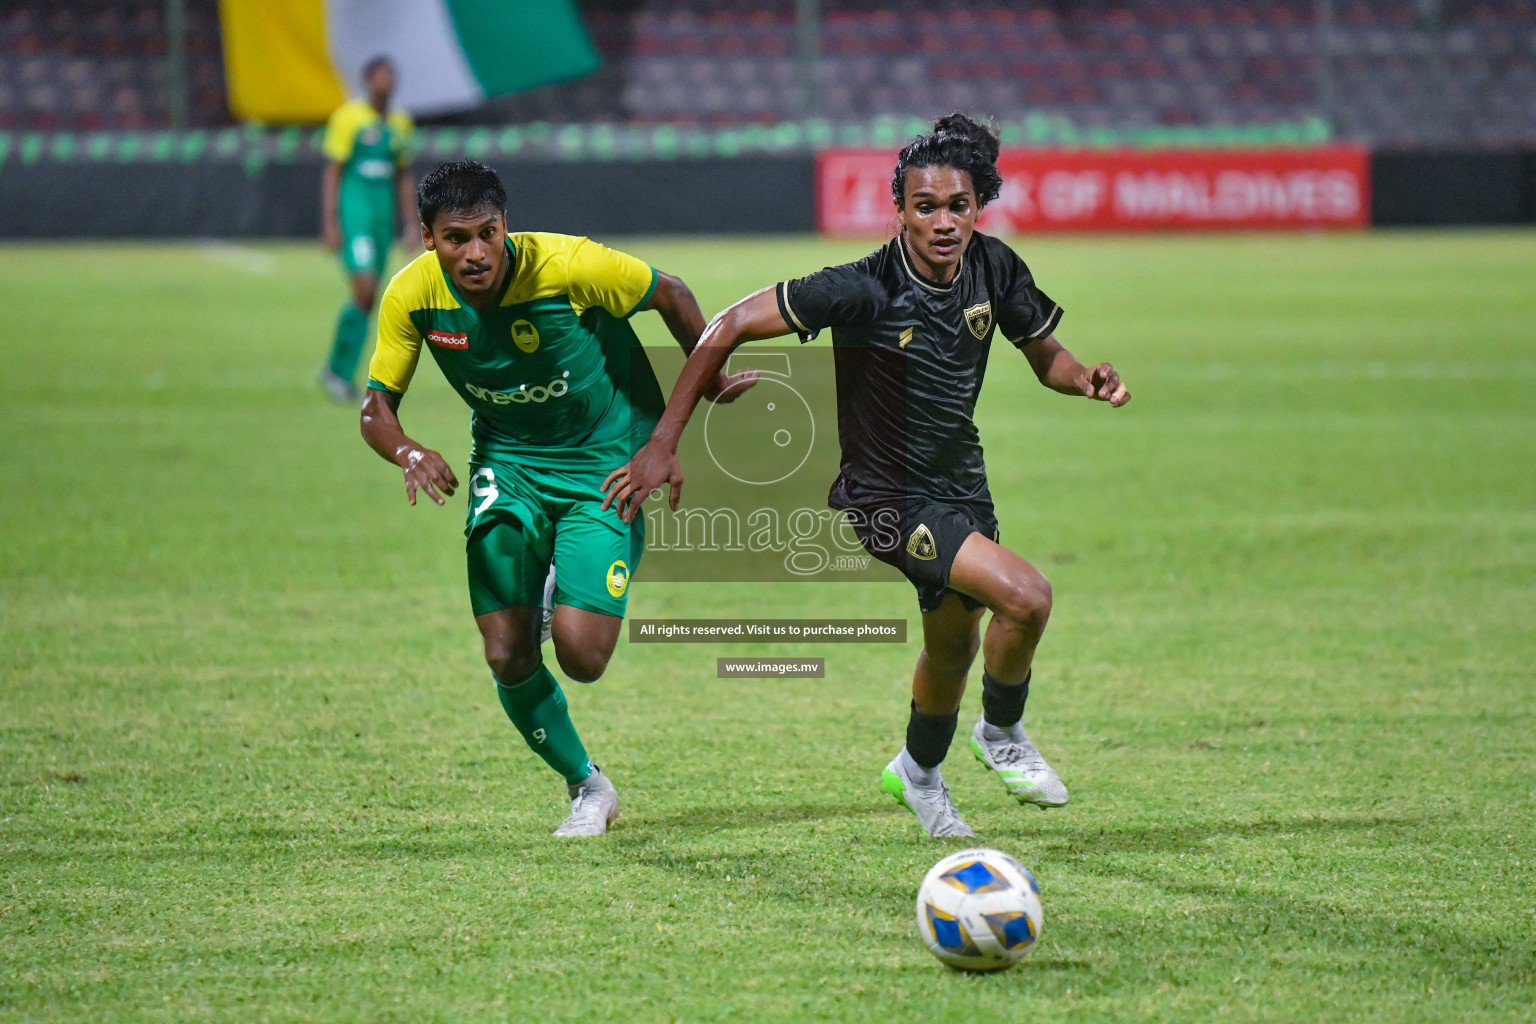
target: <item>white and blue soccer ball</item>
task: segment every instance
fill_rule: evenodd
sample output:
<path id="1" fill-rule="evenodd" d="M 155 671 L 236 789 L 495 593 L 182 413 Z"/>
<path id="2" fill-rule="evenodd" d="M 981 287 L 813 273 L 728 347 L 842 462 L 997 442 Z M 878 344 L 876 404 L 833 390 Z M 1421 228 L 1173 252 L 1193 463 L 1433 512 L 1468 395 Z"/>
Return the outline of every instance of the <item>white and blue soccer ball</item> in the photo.
<path id="1" fill-rule="evenodd" d="M 1038 886 L 1029 870 L 1013 857 L 996 849 L 976 848 L 948 855 L 930 869 L 919 888 L 916 905 L 918 932 L 929 949 L 942 963 L 962 971 L 994 971 L 1009 968 L 1028 954 L 1040 937 L 1043 915 Z"/>

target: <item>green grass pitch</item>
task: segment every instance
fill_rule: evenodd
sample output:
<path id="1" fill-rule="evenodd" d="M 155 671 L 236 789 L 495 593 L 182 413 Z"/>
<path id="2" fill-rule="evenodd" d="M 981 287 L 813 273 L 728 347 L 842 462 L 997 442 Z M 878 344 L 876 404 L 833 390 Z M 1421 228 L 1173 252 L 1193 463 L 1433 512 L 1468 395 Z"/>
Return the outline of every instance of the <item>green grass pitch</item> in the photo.
<path id="1" fill-rule="evenodd" d="M 343 289 L 337 268 L 315 246 L 0 246 L 0 340 L 0 1017 L 6 1020 L 549 1021 L 1529 1020 L 1536 1001 L 1536 287 L 1536 234 L 1483 233 L 1028 240 L 1019 247 L 1067 315 L 1059 336 L 1084 358 L 1115 360 L 1136 395 L 1120 412 L 1046 392 L 1005 345 L 995 352 L 979 415 L 1005 540 L 1048 572 L 1057 594 L 1027 721 L 1073 792 L 1063 811 L 1020 810 L 956 743 L 947 769 L 958 803 L 985 842 L 1011 851 L 1038 873 L 1047 915 L 1041 945 L 1019 969 L 986 978 L 949 973 L 916 940 L 911 905 L 922 872 L 946 850 L 878 791 L 879 769 L 901 743 L 915 646 L 731 647 L 621 645 L 606 679 L 566 690 L 591 750 L 621 787 L 625 812 L 605 842 L 567 843 L 547 835 L 565 813 L 563 790 L 504 720 L 479 653 L 462 577 L 462 506 L 407 508 L 397 474 L 359 441 L 355 412 L 325 403 L 313 381 Z M 905 616 L 917 623 L 906 585 L 648 585 L 641 567 L 629 609 L 634 616 Z M 708 312 L 760 285 L 867 252 L 867 245 L 795 240 L 633 241 L 623 246 L 692 283 Z M 407 428 L 463 466 L 468 415 L 428 364 L 403 409 Z M 716 680 L 717 653 L 825 654 L 826 681 Z M 644 316 L 643 337 L 666 341 L 657 317 Z"/>

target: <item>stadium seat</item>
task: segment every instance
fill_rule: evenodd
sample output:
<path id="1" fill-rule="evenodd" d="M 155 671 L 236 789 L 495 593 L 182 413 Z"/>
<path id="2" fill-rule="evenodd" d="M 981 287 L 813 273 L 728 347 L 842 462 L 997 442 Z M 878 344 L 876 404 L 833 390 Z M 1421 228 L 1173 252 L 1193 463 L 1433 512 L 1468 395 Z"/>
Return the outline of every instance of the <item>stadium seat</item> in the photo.
<path id="1" fill-rule="evenodd" d="M 1318 38 L 1313 0 L 1086 0 L 1079 2 L 972 0 L 823 0 L 822 52 L 815 68 L 825 117 L 862 121 L 883 113 L 926 114 L 947 106 L 976 106 L 1003 118 L 1038 112 L 1089 125 L 1260 123 L 1327 115 L 1347 137 L 1411 142 L 1435 135 L 1480 144 L 1536 143 L 1536 5 L 1523 0 L 1482 0 L 1444 5 L 1442 80 L 1431 86 L 1425 55 L 1432 39 L 1421 24 L 1417 0 L 1337 0 L 1333 72 L 1338 109 L 1320 110 Z M 494 100 L 472 118 L 511 122 L 772 121 L 801 116 L 794 0 L 579 0 L 579 7 L 604 64 L 592 77 Z M 0 127 L 129 128 L 167 125 L 163 0 L 10 0 L 0 11 Z M 187 0 L 187 76 L 191 119 L 202 127 L 228 124 L 217 0 Z"/>

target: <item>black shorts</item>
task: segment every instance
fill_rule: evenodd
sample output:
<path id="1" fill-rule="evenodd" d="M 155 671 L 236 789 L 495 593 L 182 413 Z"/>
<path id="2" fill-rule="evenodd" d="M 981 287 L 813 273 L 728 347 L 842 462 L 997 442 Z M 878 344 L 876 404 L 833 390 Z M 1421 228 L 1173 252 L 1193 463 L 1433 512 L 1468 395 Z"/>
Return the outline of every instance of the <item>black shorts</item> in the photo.
<path id="1" fill-rule="evenodd" d="M 914 496 L 901 504 L 862 505 L 844 509 L 856 535 L 868 553 L 900 571 L 917 589 L 920 609 L 924 614 L 937 610 L 949 590 L 948 581 L 953 560 L 967 538 L 974 532 L 998 541 L 998 525 L 990 503 L 947 503 Z M 967 595 L 958 594 L 967 610 L 981 607 L 981 602 Z"/>

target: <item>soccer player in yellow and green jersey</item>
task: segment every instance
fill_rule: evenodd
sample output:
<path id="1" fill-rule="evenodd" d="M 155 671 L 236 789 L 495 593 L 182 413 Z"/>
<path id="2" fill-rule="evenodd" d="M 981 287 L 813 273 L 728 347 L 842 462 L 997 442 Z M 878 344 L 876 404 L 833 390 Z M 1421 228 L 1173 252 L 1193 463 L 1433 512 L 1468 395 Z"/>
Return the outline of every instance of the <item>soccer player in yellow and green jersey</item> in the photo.
<path id="1" fill-rule="evenodd" d="M 557 583 L 551 641 L 563 673 L 583 683 L 597 680 L 613 652 L 644 543 L 644 516 L 629 524 L 601 508 L 603 480 L 643 445 L 664 405 L 659 385 L 627 319 L 640 310 L 656 309 L 684 351 L 691 351 L 706 325 L 693 295 L 682 281 L 587 239 L 555 234 L 506 232 L 504 187 L 492 170 L 472 160 L 442 164 L 424 177 L 416 194 L 426 252 L 396 274 L 385 291 L 362 417 L 362 435 L 378 454 L 401 467 L 410 503 L 421 489 L 440 506 L 459 484 L 442 456 L 405 435 L 397 413 L 424 348 L 473 413 L 466 539 L 470 602 L 504 710 L 531 748 L 566 781 L 573 808 L 556 835 L 601 835 L 619 811 L 614 785 L 593 765 L 570 717 L 563 692 L 543 660 L 540 636 L 544 585 L 552 563 Z M 717 374 L 705 397 L 728 402 L 756 380 L 755 370 L 732 376 Z"/>
<path id="2" fill-rule="evenodd" d="M 414 245 L 411 211 L 414 192 L 408 165 L 413 126 L 407 113 L 389 110 L 389 101 L 395 86 L 395 73 L 387 57 L 371 59 L 362 73 L 367 97 L 347 101 L 331 115 L 322 146 L 327 160 L 322 179 L 322 220 L 325 245 L 340 256 L 352 292 L 338 315 L 330 356 L 317 378 L 337 400 L 354 401 L 358 395 L 353 380 L 367 336 L 368 321 L 398 222 L 407 227 L 404 244 Z"/>

